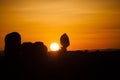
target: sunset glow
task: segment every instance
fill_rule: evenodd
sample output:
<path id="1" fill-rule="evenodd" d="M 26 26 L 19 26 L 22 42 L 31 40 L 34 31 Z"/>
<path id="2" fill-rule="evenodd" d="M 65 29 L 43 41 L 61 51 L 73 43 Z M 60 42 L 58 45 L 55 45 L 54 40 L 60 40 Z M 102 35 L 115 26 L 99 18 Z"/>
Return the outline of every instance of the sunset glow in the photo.
<path id="1" fill-rule="evenodd" d="M 56 41 L 60 46 L 60 37 L 63 33 L 67 33 L 70 39 L 70 45 L 67 50 L 93 49 L 116 48 L 120 48 L 120 4 L 119 6 L 120 1 L 118 0 L 99 0 L 101 1 L 95 0 L 45 0 L 0 0 L 0 8 L 1 6 L 0 13 L 1 22 L 0 25 L 0 50 L 4 50 L 4 40 L 5 36 L 7 33 L 15 31 L 20 33 L 22 38 L 22 42 L 29 42 L 42 41 L 48 48 L 48 50 L 50 50 L 49 45 L 50 44 L 54 41 Z"/>
<path id="2" fill-rule="evenodd" d="M 51 43 L 50 45 L 50 49 L 53 51 L 58 51 L 59 49 L 59 45 L 58 44 L 54 42 L 55 43 Z"/>

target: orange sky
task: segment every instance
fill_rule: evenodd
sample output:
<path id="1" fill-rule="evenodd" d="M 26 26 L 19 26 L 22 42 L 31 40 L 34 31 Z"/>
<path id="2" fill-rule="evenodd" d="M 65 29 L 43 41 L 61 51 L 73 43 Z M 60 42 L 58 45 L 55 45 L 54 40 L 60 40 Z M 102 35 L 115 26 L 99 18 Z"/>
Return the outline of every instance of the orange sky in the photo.
<path id="1" fill-rule="evenodd" d="M 39 41 L 43 41 L 45 45 L 49 48 L 49 45 L 53 42 L 55 42 L 60 43 L 59 38 L 60 40 L 60 36 L 64 33 L 67 33 L 70 39 L 70 46 L 67 48 L 70 50 L 89 49 L 93 49 L 114 48 L 120 48 L 120 4 L 119 6 L 120 1 L 118 0 L 99 0 L 101 1 L 95 0 L 45 0 L 0 0 L 0 46 L 0 50 L 4 50 L 4 39 L 6 34 L 10 32 L 16 31 L 20 33 L 22 38 L 22 42 L 30 41 L 31 42 Z"/>

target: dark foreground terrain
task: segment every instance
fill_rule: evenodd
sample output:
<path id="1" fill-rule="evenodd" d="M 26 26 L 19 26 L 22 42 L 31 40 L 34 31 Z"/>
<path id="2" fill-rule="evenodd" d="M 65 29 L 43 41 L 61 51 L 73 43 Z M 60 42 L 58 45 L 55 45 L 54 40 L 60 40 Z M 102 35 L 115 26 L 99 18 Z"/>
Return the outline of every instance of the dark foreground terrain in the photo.
<path id="1" fill-rule="evenodd" d="M 36 57 L 28 55 L 22 55 L 13 60 L 11 59 L 5 59 L 7 58 L 3 55 L 1 55 L 0 60 L 0 71 L 1 75 L 0 76 L 0 80 L 39 80 L 61 80 L 100 80 L 108 80 L 110 79 L 115 80 L 119 80 L 120 78 L 120 50 L 109 50 L 101 51 L 97 50 L 92 52 L 87 51 L 69 51 L 64 53 L 58 52 L 50 52 L 45 56 L 42 55 L 37 57 L 36 55 Z M 57 54 L 55 55 L 52 54 Z"/>

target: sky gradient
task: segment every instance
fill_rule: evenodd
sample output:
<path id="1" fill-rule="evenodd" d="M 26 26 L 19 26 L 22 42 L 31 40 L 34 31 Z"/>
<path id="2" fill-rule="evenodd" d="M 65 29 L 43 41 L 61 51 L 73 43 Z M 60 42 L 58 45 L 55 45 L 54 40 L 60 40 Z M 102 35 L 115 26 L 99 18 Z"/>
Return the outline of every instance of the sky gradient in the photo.
<path id="1" fill-rule="evenodd" d="M 67 33 L 70 39 L 70 45 L 67 50 L 73 50 L 90 49 L 94 49 L 115 48 L 120 48 L 120 1 L 118 0 L 99 0 L 101 1 L 95 0 L 45 0 L 0 0 L 0 50 L 4 50 L 4 39 L 6 34 L 11 32 L 16 31 L 20 33 L 22 38 L 22 42 L 29 42 L 42 41 L 49 49 L 49 45 L 53 42 L 57 42 L 60 46 L 60 37 L 63 33 Z"/>

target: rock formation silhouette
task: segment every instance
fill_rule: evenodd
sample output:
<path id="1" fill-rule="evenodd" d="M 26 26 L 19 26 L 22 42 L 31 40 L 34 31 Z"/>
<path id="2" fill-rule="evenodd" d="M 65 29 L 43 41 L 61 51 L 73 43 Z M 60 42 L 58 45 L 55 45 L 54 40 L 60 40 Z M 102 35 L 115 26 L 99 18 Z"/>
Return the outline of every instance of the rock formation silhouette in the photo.
<path id="1" fill-rule="evenodd" d="M 5 72 L 6 72 L 7 77 L 17 79 L 21 77 L 19 75 L 20 71 L 20 60 L 21 46 L 21 37 L 19 33 L 17 32 L 13 32 L 8 34 L 7 34 L 5 38 L 5 50 L 4 48 L 5 57 L 4 68 L 5 66 L 4 71 Z M 14 78 L 13 76 L 14 74 Z"/>
<path id="2" fill-rule="evenodd" d="M 38 75 L 43 75 L 44 73 L 44 65 L 47 54 L 47 47 L 42 43 L 44 42 L 34 42 L 36 43 L 28 42 L 24 42 L 22 45 L 22 50 L 21 48 L 23 56 L 23 60 L 21 61 L 23 61 L 24 73 L 25 73 L 27 78 L 30 78 L 35 77 L 33 78 L 37 77 L 36 78 L 40 76 Z M 29 76 L 30 75 L 32 76 Z"/>
<path id="3" fill-rule="evenodd" d="M 69 38 L 65 32 L 60 38 L 60 42 L 62 46 L 61 50 L 63 51 L 61 52 L 66 52 L 67 50 L 67 48 L 70 44 Z"/>
<path id="4" fill-rule="evenodd" d="M 47 53 L 51 53 L 50 54 L 53 52 L 47 52 L 47 48 L 44 44 L 43 42 L 34 42 L 36 43 L 28 42 L 24 42 L 21 46 L 21 38 L 20 34 L 16 32 L 12 32 L 12 33 L 7 34 L 5 38 L 5 48 L 4 53 L 6 54 L 2 57 L 0 57 L 0 71 L 1 73 L 0 80 L 7 80 L 7 78 L 14 80 L 59 80 L 72 80 L 88 80 L 93 79 L 91 80 L 104 79 L 111 79 L 116 80 L 116 79 L 120 80 L 119 78 L 120 66 L 119 67 L 120 59 L 120 49 L 118 50 L 112 51 L 114 50 L 99 50 L 91 51 L 87 50 L 67 51 L 67 48 L 70 44 L 69 38 L 65 32 L 60 38 L 60 42 L 62 46 L 62 48 L 60 52 L 62 55 L 53 57 L 48 55 Z M 59 51 L 57 52 L 59 55 Z"/>
<path id="5" fill-rule="evenodd" d="M 17 56 L 20 51 L 21 45 L 21 37 L 19 33 L 17 32 L 13 32 L 8 34 L 7 34 L 5 38 L 5 48 L 4 52 L 6 57 L 12 58 Z"/>
<path id="6" fill-rule="evenodd" d="M 22 45 L 22 53 L 24 58 L 25 56 L 25 59 L 30 58 L 30 60 L 36 60 L 37 58 L 40 59 L 46 56 L 47 52 L 47 47 L 42 43 L 44 42 L 34 42 L 36 43 L 28 42 L 24 42 Z"/>
<path id="7" fill-rule="evenodd" d="M 43 56 L 47 54 L 47 47 L 42 43 L 44 42 L 35 42 L 34 45 L 35 49 L 34 47 L 36 53 L 38 53 L 39 51 L 40 56 Z"/>

